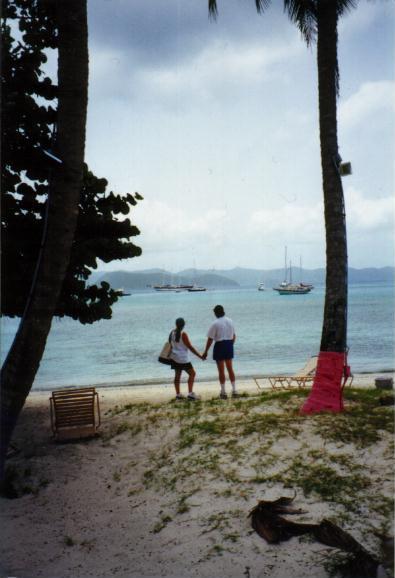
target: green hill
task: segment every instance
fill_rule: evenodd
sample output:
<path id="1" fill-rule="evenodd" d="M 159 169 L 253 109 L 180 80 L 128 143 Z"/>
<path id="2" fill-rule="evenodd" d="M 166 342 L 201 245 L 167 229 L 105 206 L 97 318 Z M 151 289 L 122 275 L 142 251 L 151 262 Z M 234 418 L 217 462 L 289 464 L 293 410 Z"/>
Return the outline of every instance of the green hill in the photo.
<path id="1" fill-rule="evenodd" d="M 96 277 L 95 282 L 107 281 L 114 289 L 121 288 L 128 290 L 140 290 L 148 288 L 158 284 L 194 284 L 203 286 L 207 288 L 227 288 L 238 287 L 239 285 L 236 281 L 217 274 L 207 273 L 196 273 L 195 270 L 193 275 L 181 274 L 174 274 L 160 270 L 152 271 L 131 272 L 121 271 L 117 271 L 104 273 Z"/>
<path id="2" fill-rule="evenodd" d="M 127 290 L 143 290 L 158 284 L 194 284 L 203 286 L 207 288 L 235 288 L 239 286 L 249 287 L 256 286 L 263 281 L 268 289 L 284 280 L 284 269 L 263 270 L 239 267 L 227 270 L 205 270 L 187 269 L 174 274 L 162 269 L 152 269 L 134 272 L 123 271 L 105 272 L 93 272 L 90 282 L 97 283 L 107 280 L 114 289 L 123 288 Z M 361 269 L 349 268 L 349 284 L 358 283 L 394 282 L 395 267 L 384 267 L 382 268 L 367 268 Z M 325 284 L 325 269 L 304 269 L 301 274 L 298 267 L 292 269 L 293 282 L 303 281 L 319 285 Z"/>

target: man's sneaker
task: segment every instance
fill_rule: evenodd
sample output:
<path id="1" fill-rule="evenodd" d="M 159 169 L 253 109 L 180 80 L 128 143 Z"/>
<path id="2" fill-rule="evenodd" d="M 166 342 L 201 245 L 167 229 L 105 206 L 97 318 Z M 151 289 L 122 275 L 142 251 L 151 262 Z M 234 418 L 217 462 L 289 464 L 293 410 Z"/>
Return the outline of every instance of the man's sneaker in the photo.
<path id="1" fill-rule="evenodd" d="M 240 395 L 237 391 L 233 391 L 232 394 L 232 398 L 239 398 L 240 396 Z"/>
<path id="2" fill-rule="evenodd" d="M 197 395 L 193 392 L 192 392 L 188 394 L 187 399 L 191 401 L 196 401 L 201 399 L 200 396 Z"/>
<path id="3" fill-rule="evenodd" d="M 228 398 L 228 394 L 227 396 L 226 392 L 221 392 L 219 396 L 221 400 L 222 399 L 226 399 Z"/>
<path id="4" fill-rule="evenodd" d="M 177 401 L 181 401 L 185 400 L 185 396 L 181 394 L 177 394 L 175 400 Z"/>

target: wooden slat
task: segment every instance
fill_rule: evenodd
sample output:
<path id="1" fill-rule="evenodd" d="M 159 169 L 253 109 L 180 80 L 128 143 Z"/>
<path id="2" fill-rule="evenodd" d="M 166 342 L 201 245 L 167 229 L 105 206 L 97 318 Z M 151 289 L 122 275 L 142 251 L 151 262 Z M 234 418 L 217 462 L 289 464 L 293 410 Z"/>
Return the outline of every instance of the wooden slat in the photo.
<path id="1" fill-rule="evenodd" d="M 93 404 L 91 403 L 87 404 L 85 403 L 81 404 L 79 403 L 65 404 L 55 403 L 55 408 L 60 411 L 61 410 L 72 412 L 73 411 L 77 411 L 81 409 L 85 411 L 89 411 L 93 408 Z"/>
<path id="2" fill-rule="evenodd" d="M 59 390 L 52 393 L 51 404 L 54 412 L 53 429 L 57 439 L 71 439 L 79 437 L 84 437 L 95 434 L 96 430 L 95 399 L 96 397 L 99 421 L 100 423 L 100 413 L 97 396 L 95 388 L 77 388 L 68 390 Z"/>

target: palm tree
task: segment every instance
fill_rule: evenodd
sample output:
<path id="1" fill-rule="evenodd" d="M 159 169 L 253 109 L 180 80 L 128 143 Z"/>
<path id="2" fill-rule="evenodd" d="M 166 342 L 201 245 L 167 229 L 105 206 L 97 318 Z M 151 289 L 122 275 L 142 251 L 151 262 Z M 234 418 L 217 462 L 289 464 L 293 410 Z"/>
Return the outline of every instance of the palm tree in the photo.
<path id="1" fill-rule="evenodd" d="M 5 472 L 4 466 L 6 453 L 16 422 L 30 390 L 41 360 L 55 309 L 67 269 L 78 216 L 78 206 L 83 174 L 88 82 L 88 51 L 87 6 L 86 0 L 57 1 L 58 51 L 58 97 L 57 134 L 55 155 L 61 160 L 53 170 L 47 204 L 47 216 L 42 248 L 28 302 L 17 333 L 1 372 L 1 411 L 0 415 L 1 429 L 0 482 L 4 482 Z"/>
<path id="2" fill-rule="evenodd" d="M 338 411 L 342 410 L 341 391 L 342 376 L 347 365 L 346 359 L 347 345 L 347 317 L 348 269 L 346 227 L 343 190 L 339 168 L 340 158 L 338 150 L 337 127 L 337 100 L 339 84 L 339 74 L 337 52 L 338 35 L 337 30 L 338 19 L 348 10 L 356 6 L 356 0 L 284 0 L 284 9 L 291 21 L 297 25 L 307 44 L 317 41 L 317 52 L 320 138 L 326 237 L 326 289 L 324 315 L 319 358 L 312 391 L 301 411 L 308 413 L 323 410 Z M 255 0 L 257 11 L 261 12 L 269 6 L 271 0 Z M 217 14 L 217 0 L 209 0 L 209 13 L 215 18 Z"/>

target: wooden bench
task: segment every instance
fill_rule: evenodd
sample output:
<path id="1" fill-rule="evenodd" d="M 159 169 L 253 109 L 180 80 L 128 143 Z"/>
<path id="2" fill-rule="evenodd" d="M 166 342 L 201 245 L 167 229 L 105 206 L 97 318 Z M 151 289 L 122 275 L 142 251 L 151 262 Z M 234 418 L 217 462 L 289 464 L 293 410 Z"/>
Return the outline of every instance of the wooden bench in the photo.
<path id="1" fill-rule="evenodd" d="M 95 435 L 101 422 L 98 394 L 92 386 L 86 388 L 59 390 L 52 392 L 52 396 L 50 402 L 51 426 L 55 439 L 59 441 L 82 438 L 91 437 Z"/>

